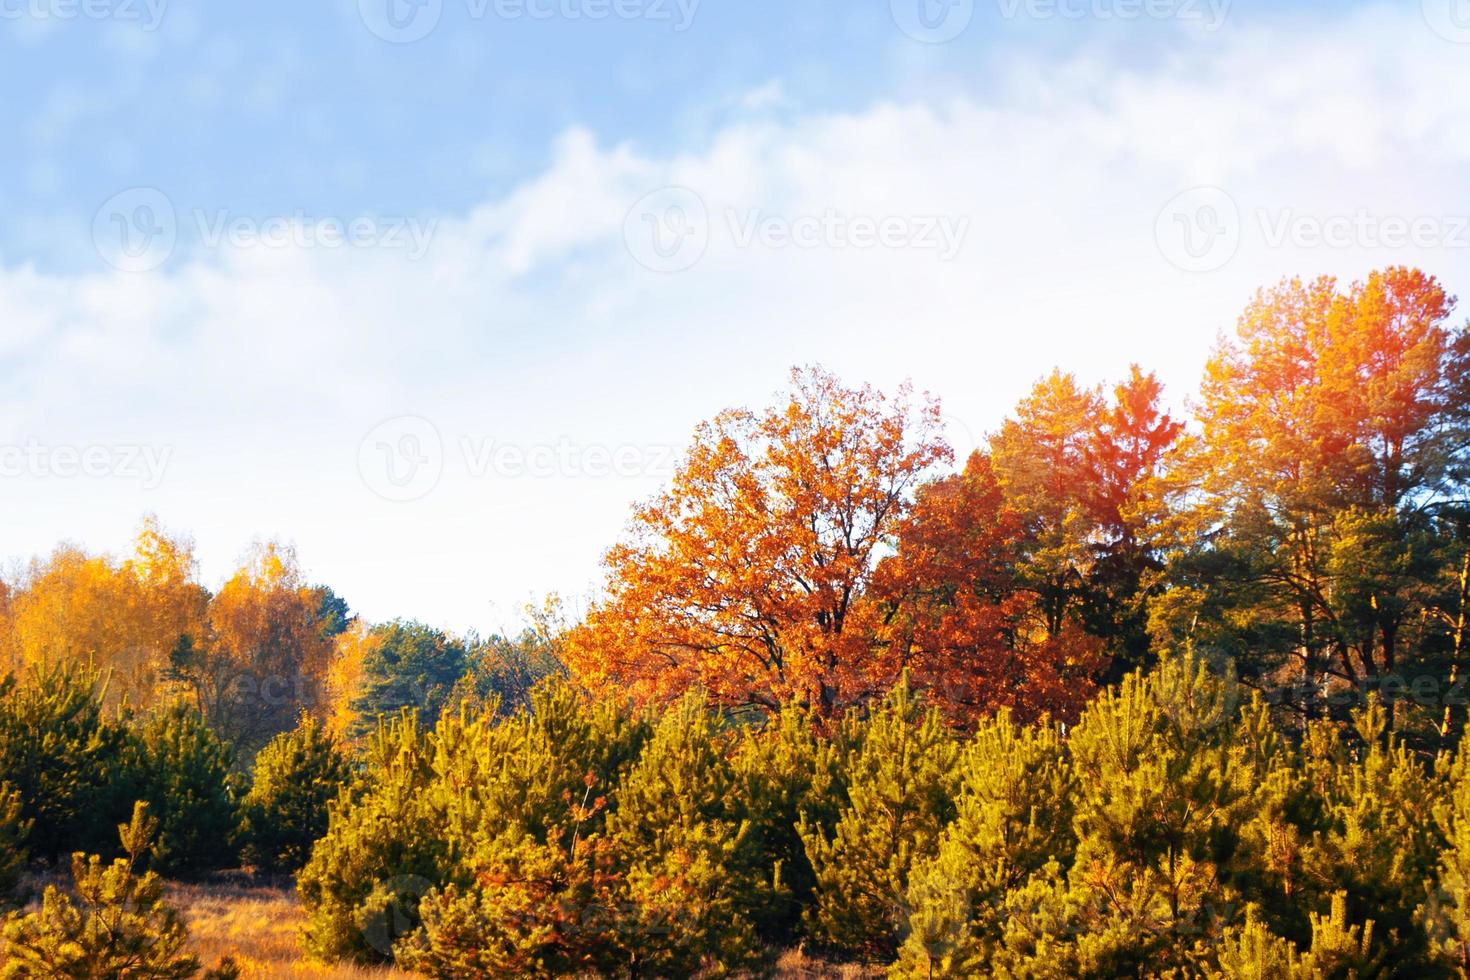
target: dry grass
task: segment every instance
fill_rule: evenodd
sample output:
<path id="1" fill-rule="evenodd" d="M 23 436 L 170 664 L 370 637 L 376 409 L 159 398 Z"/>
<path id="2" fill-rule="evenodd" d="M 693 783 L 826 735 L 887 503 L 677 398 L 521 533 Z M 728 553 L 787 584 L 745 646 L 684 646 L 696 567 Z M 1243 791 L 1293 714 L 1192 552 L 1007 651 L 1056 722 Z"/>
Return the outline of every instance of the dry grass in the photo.
<path id="1" fill-rule="evenodd" d="M 243 883 L 175 884 L 169 886 L 169 900 L 182 911 L 189 925 L 191 950 L 209 967 L 228 955 L 235 960 L 244 978 L 312 978 L 316 980 L 386 980 L 411 976 L 390 968 L 371 968 L 341 964 L 327 965 L 304 959 L 298 935 L 305 916 L 293 890 L 289 886 L 273 887 Z"/>
<path id="2" fill-rule="evenodd" d="M 808 956 L 800 948 L 782 953 L 776 961 L 776 976 L 782 980 L 838 980 L 875 980 L 885 975 L 884 970 L 851 964 L 835 964 Z"/>
<path id="3" fill-rule="evenodd" d="M 347 964 L 323 964 L 304 958 L 299 935 L 306 916 L 290 883 L 266 884 L 246 878 L 225 877 L 206 883 L 169 882 L 167 900 L 185 916 L 190 934 L 189 950 L 199 956 L 204 967 L 212 967 L 228 956 L 241 968 L 241 978 L 335 980 L 411 980 L 415 975 L 389 967 L 366 967 Z M 885 974 L 883 970 L 850 964 L 835 964 L 794 949 L 782 952 L 776 960 L 774 975 L 781 980 L 877 980 Z M 30 879 L 36 900 L 46 884 L 68 885 L 55 874 Z"/>
<path id="4" fill-rule="evenodd" d="M 246 978 L 313 978 L 317 980 L 391 980 L 413 976 L 395 969 L 321 964 L 303 958 L 298 935 L 305 916 L 293 889 L 286 885 L 273 887 L 241 881 L 200 884 L 173 883 L 169 887 L 170 900 L 188 919 L 192 949 L 208 967 L 227 955 L 233 958 Z M 852 965 L 836 965 L 806 955 L 800 950 L 787 950 L 777 958 L 775 976 L 792 980 L 871 980 L 882 976 L 884 971 Z"/>

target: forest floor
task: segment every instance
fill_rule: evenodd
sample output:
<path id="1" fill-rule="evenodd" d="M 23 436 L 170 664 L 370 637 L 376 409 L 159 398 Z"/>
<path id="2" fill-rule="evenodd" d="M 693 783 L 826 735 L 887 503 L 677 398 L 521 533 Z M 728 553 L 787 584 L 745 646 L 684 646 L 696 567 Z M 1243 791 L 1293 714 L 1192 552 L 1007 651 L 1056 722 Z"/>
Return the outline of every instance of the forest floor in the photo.
<path id="1" fill-rule="evenodd" d="M 229 955 L 241 969 L 242 978 L 312 978 L 316 980 L 387 980 L 412 976 L 392 968 L 321 964 L 303 958 L 299 936 L 306 917 L 293 888 L 284 882 L 277 886 L 246 882 L 214 882 L 206 884 L 171 883 L 169 890 L 170 899 L 186 916 L 191 936 L 191 949 L 207 968 Z M 883 975 L 880 971 L 867 971 L 857 966 L 834 966 L 792 950 L 782 953 L 776 964 L 776 977 L 794 980 L 862 980 Z"/>
<path id="2" fill-rule="evenodd" d="M 413 975 L 393 968 L 321 963 L 305 958 L 300 937 L 306 915 L 289 880 L 269 881 L 227 875 L 202 883 L 169 882 L 168 901 L 184 915 L 190 935 L 189 948 L 207 969 L 215 966 L 225 957 L 232 958 L 241 971 L 242 980 L 297 980 L 409 980 Z M 838 966 L 807 956 L 798 950 L 787 950 L 777 958 L 775 976 L 792 980 L 867 980 L 883 976 L 881 971 L 864 969 L 857 966 Z M 35 898 L 46 884 L 59 883 L 59 876 L 45 875 L 31 879 Z"/>
<path id="3" fill-rule="evenodd" d="M 241 969 L 242 978 L 313 978 L 317 980 L 386 980 L 413 976 L 392 968 L 320 964 L 303 958 L 299 937 L 305 916 L 293 888 L 286 884 L 274 887 L 260 884 L 213 883 L 207 884 L 170 884 L 170 900 L 186 915 L 191 937 L 191 949 L 207 968 L 230 955 Z M 793 980 L 864 980 L 882 975 L 881 971 L 868 971 L 856 966 L 833 966 L 794 950 L 788 950 L 776 962 L 776 977 Z"/>
<path id="4" fill-rule="evenodd" d="M 410 976 L 392 968 L 315 963 L 303 957 L 299 936 L 306 917 L 293 888 L 284 884 L 277 887 L 245 882 L 214 882 L 201 884 L 174 883 L 169 886 L 169 899 L 185 916 L 190 934 L 190 948 L 208 968 L 227 956 L 233 958 L 243 978 L 313 978 L 317 980 L 383 980 Z"/>

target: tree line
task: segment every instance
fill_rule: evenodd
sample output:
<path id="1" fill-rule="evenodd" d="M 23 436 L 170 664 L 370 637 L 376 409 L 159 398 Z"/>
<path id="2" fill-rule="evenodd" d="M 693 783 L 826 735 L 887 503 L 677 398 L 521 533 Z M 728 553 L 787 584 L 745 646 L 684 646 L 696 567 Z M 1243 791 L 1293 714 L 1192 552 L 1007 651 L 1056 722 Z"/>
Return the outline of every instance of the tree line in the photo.
<path id="1" fill-rule="evenodd" d="M 197 711 L 244 765 L 274 736 L 292 729 L 304 712 L 344 739 L 358 738 L 373 728 L 379 715 L 411 706 L 435 716 L 445 702 L 496 695 L 517 704 L 540 677 L 558 669 L 556 607 L 533 611 L 527 628 L 515 636 L 458 636 L 416 621 L 363 622 L 329 586 L 308 583 L 293 549 L 276 541 L 253 544 L 241 566 L 214 592 L 201 583 L 191 539 L 169 532 L 151 515 L 143 521 L 131 555 L 118 559 L 65 544 L 0 585 L 0 670 L 23 686 L 53 667 L 84 664 L 105 675 L 106 708 L 145 711 L 181 703 Z"/>
<path id="2" fill-rule="evenodd" d="M 960 725 L 1004 707 L 1023 717 L 1075 718 L 1093 692 L 1183 646 L 1232 662 L 1290 726 L 1327 716 L 1343 724 L 1371 692 L 1382 695 L 1394 729 L 1427 750 L 1446 744 L 1464 723 L 1466 611 L 1470 603 L 1470 331 L 1451 321 L 1454 301 L 1431 275 L 1395 266 L 1344 287 L 1331 278 L 1286 281 L 1258 293 L 1210 358 L 1190 416 L 1171 413 L 1157 377 L 1138 368 L 1109 391 L 1057 371 L 1041 381 L 977 451 L 950 473 L 937 402 L 904 388 L 891 397 L 867 386 L 851 387 L 819 367 L 794 371 L 790 394 L 765 410 L 729 410 L 698 428 L 684 465 L 668 489 L 636 509 L 628 536 L 608 552 L 606 594 L 568 634 L 564 653 L 572 673 L 595 689 L 630 690 L 646 701 L 668 700 L 697 685 L 721 706 L 761 717 L 792 698 L 830 718 L 882 695 L 904 672 Z"/>
<path id="3" fill-rule="evenodd" d="M 201 585 L 189 542 L 148 521 L 124 560 L 64 547 L 0 586 L 0 888 L 20 887 L 25 863 L 81 852 L 184 876 L 245 863 L 297 877 L 313 956 L 384 961 L 441 977 L 577 973 L 666 976 L 770 970 L 772 950 L 796 945 L 905 976 L 1414 976 L 1470 974 L 1470 926 L 1465 917 L 1465 627 L 1470 598 L 1470 329 L 1450 322 L 1455 302 L 1431 275 L 1395 266 L 1355 283 L 1288 280 L 1259 293 L 1212 355 L 1187 415 L 1168 406 L 1158 378 L 1136 366 L 1119 385 L 1090 387 L 1059 371 L 1042 380 L 969 458 L 954 461 L 934 398 L 847 384 L 819 366 L 793 370 L 791 389 L 766 409 L 731 409 L 700 425 L 669 487 L 635 507 L 628 534 L 606 553 L 606 588 L 577 622 L 563 623 L 554 600 L 518 636 L 457 637 L 418 622 L 362 623 L 329 587 L 309 584 L 289 547 L 262 543 L 216 592 Z M 16 917 L 6 935 L 40 935 Z"/>
<path id="4" fill-rule="evenodd" d="M 246 759 L 307 710 L 341 736 L 369 732 L 379 714 L 413 706 L 435 713 L 456 697 L 456 684 L 517 699 L 543 674 L 564 668 L 588 688 L 630 691 L 643 703 L 668 702 L 697 685 L 719 706 L 758 720 L 793 699 L 829 718 L 880 697 L 904 674 L 961 726 L 1005 706 L 1021 716 L 1074 719 L 1093 692 L 1183 646 L 1230 661 L 1290 725 L 1324 715 L 1340 722 L 1372 691 L 1383 696 L 1395 729 L 1424 749 L 1440 746 L 1463 720 L 1470 543 L 1470 331 L 1451 321 L 1455 301 L 1431 275 L 1394 266 L 1354 283 L 1289 280 L 1259 292 L 1213 352 L 1187 415 L 1169 407 L 1159 379 L 1136 365 L 1118 385 L 1087 387 L 1060 370 L 1041 380 L 970 457 L 956 461 L 943 436 L 939 403 L 905 385 L 892 394 L 846 383 L 820 367 L 793 370 L 791 389 L 766 409 L 731 409 L 698 426 L 669 488 L 634 507 L 629 533 L 606 552 L 606 583 L 581 620 L 566 626 L 550 604 L 519 637 L 454 637 L 420 623 L 363 624 L 330 587 L 308 583 L 290 547 L 258 543 L 238 571 L 213 593 L 200 582 L 191 541 L 145 520 L 133 555 L 119 559 L 65 546 L 0 585 L 0 666 L 83 661 L 111 672 L 113 696 L 139 707 L 183 697 Z"/>

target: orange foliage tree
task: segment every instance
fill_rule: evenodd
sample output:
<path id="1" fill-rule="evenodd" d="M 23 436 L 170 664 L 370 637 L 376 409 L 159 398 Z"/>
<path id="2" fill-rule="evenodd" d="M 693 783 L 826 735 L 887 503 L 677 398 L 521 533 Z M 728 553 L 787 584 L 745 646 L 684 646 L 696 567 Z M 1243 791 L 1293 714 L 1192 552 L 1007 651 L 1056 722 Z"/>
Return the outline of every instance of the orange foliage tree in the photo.
<path id="1" fill-rule="evenodd" d="M 14 626 L 13 595 L 14 591 L 10 584 L 0 578 L 0 675 L 18 672 L 22 664 L 16 641 Z"/>
<path id="2" fill-rule="evenodd" d="M 278 733 L 291 729 L 303 710 L 324 717 L 328 712 L 326 688 L 334 652 L 334 641 L 323 619 L 321 591 L 305 585 L 294 551 L 273 542 L 256 546 L 243 566 L 209 602 L 207 629 L 201 637 L 191 637 L 174 652 L 175 671 L 188 682 L 204 715 L 245 757 Z"/>
<path id="3" fill-rule="evenodd" d="M 1127 380 L 1115 386 L 1109 399 L 1100 388 L 1081 389 L 1072 375 L 1057 371 L 1038 383 L 991 440 L 992 460 L 1005 502 L 1022 518 L 1021 545 L 1015 562 L 1017 583 L 1033 593 L 1048 634 L 1055 638 L 1080 629 L 1101 641 L 1112 661 L 1111 679 L 1151 663 L 1146 604 L 1159 587 L 1163 561 L 1164 474 L 1184 428 L 1161 407 L 1162 387 L 1154 375 L 1133 367 Z"/>
<path id="4" fill-rule="evenodd" d="M 884 608 L 878 637 L 889 662 L 886 676 L 908 671 L 916 687 L 928 690 L 952 717 L 967 719 L 1005 707 L 1028 719 L 1047 713 L 1074 719 L 1095 689 L 1094 679 L 1107 662 L 1101 641 L 1085 634 L 1073 619 L 1055 623 L 1041 596 L 1017 577 L 1016 566 L 1027 542 L 1024 515 L 1007 503 L 989 457 L 977 451 L 962 472 L 923 486 L 899 536 L 897 554 L 881 563 L 874 589 Z"/>
<path id="5" fill-rule="evenodd" d="M 1175 563 L 1175 587 L 1154 613 L 1156 629 L 1235 652 L 1251 680 L 1290 686 L 1283 703 L 1310 714 L 1322 709 L 1324 695 L 1346 686 L 1370 688 L 1408 668 L 1418 677 L 1439 668 L 1425 659 L 1438 641 L 1433 613 L 1443 551 L 1457 538 L 1450 515 L 1465 503 L 1465 451 L 1470 442 L 1465 396 L 1470 350 L 1466 330 L 1448 324 L 1454 301 L 1435 279 L 1416 269 L 1392 267 L 1342 289 L 1334 279 L 1290 280 L 1258 294 L 1239 320 L 1237 337 L 1222 342 L 1207 367 L 1198 414 L 1203 428 L 1178 481 L 1188 548 Z"/>
<path id="6" fill-rule="evenodd" d="M 1022 519 L 1026 543 L 1018 556 L 1017 577 L 1037 598 L 1039 610 L 1051 631 L 1059 634 L 1081 606 L 1093 562 L 1084 484 L 1088 464 L 1092 421 L 1105 411 L 1098 391 L 1079 387 L 1073 375 L 1056 371 L 1036 384 L 989 442 L 994 470 L 1006 502 Z"/>
<path id="7" fill-rule="evenodd" d="M 348 741 L 359 721 L 359 714 L 353 706 L 362 689 L 368 661 L 382 642 L 382 636 L 361 620 L 355 620 L 334 639 L 335 650 L 324 678 L 322 715 L 327 731 L 340 741 Z"/>
<path id="8" fill-rule="evenodd" d="M 198 582 L 192 542 L 182 537 L 170 537 L 151 516 L 142 523 L 132 556 L 120 562 L 104 555 L 92 556 L 74 547 L 60 547 L 48 560 L 35 562 L 9 601 L 8 628 L 12 667 L 41 663 L 83 662 L 111 672 L 110 698 L 126 697 L 136 706 L 147 706 L 168 695 L 167 677 L 171 652 L 184 635 L 199 633 L 209 595 Z"/>
<path id="9" fill-rule="evenodd" d="M 566 639 L 566 664 L 582 681 L 658 701 L 698 686 L 726 708 L 769 711 L 792 699 L 829 716 L 887 689 L 905 672 L 959 718 L 1007 704 L 1026 714 L 1067 710 L 1084 700 L 1100 660 L 1098 648 L 1072 627 L 1049 629 L 1035 595 L 1016 589 L 1011 574 L 1022 522 L 1003 501 L 986 457 L 976 455 L 963 475 L 928 482 L 952 454 L 939 433 L 938 404 L 903 387 L 892 399 L 867 386 L 848 387 L 820 368 L 793 371 L 790 398 L 767 411 L 729 410 L 701 426 L 671 489 L 635 510 L 631 538 L 607 553 L 608 595 Z"/>
<path id="10" fill-rule="evenodd" d="M 121 560 L 63 545 L 46 559 L 34 561 L 17 583 L 0 583 L 0 675 L 40 663 L 86 663 L 108 673 L 107 696 L 111 705 L 125 699 L 134 707 L 147 708 L 182 695 L 193 701 L 219 733 L 235 742 L 243 757 L 278 731 L 291 728 L 303 709 L 328 718 L 334 681 L 339 701 L 350 697 L 345 689 L 354 682 L 351 644 L 344 641 L 344 662 L 334 665 L 334 636 L 346 628 L 346 606 L 328 588 L 305 586 L 294 552 L 274 544 L 258 546 L 236 574 L 213 597 L 200 582 L 191 539 L 167 533 L 151 516 L 143 521 L 131 555 Z"/>
<path id="11" fill-rule="evenodd" d="M 909 512 L 914 490 L 935 465 L 952 457 L 940 434 L 939 406 L 929 398 L 916 403 L 907 385 L 892 399 L 867 386 L 847 387 L 820 367 L 794 371 L 787 403 L 763 411 L 727 410 L 698 428 L 681 470 L 668 490 L 635 510 L 629 539 L 607 553 L 608 595 L 568 637 L 565 655 L 570 669 L 587 682 L 621 688 L 645 699 L 666 698 L 697 685 L 726 707 L 773 710 L 792 698 L 830 714 L 891 682 L 871 657 L 874 609 L 867 592 L 879 559 Z"/>

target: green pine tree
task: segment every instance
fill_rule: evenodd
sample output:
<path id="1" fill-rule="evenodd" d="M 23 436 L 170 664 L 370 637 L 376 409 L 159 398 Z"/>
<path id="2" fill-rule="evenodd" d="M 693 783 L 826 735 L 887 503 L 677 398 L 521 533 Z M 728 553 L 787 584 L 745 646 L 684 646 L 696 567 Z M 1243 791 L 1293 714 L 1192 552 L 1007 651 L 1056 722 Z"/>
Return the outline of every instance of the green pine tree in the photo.
<path id="1" fill-rule="evenodd" d="M 1233 675 L 1217 673 L 1192 655 L 1165 661 L 1152 675 L 1131 674 L 1117 690 L 1103 692 L 1089 707 L 1068 741 L 1077 788 L 1074 824 L 1079 843 L 1064 876 L 1037 879 L 1009 896 L 1003 964 L 1020 975 L 1091 977 L 1150 976 L 1199 969 L 1232 916 L 1240 897 L 1229 885 L 1238 825 L 1249 809 L 1261 751 L 1244 735 L 1253 729 L 1240 724 L 1241 707 Z"/>
<path id="2" fill-rule="evenodd" d="M 1388 950 L 1375 947 L 1373 941 L 1374 921 L 1368 918 L 1359 925 L 1351 924 L 1348 914 L 1346 893 L 1339 893 L 1332 897 L 1329 910 L 1326 914 L 1311 913 L 1312 939 L 1311 947 L 1303 962 L 1310 975 L 1335 980 L 1368 980 L 1382 975 L 1387 962 Z M 1396 950 L 1394 968 L 1398 976 L 1420 975 L 1411 961 L 1398 959 Z"/>
<path id="3" fill-rule="evenodd" d="M 233 752 L 213 733 L 195 707 L 178 701 L 150 713 L 137 732 L 137 796 L 147 802 L 159 826 L 151 866 L 170 876 L 189 876 L 234 865 L 237 856 L 235 846 L 238 816 L 231 775 Z"/>
<path id="4" fill-rule="evenodd" d="M 22 802 L 18 791 L 14 790 L 6 783 L 0 781 L 0 908 L 21 897 L 18 893 L 19 882 L 26 866 L 28 854 L 28 840 L 31 828 L 31 821 L 24 818 Z"/>
<path id="5" fill-rule="evenodd" d="M 1251 907 L 1243 924 L 1227 928 L 1224 932 L 1215 975 L 1221 980 L 1318 980 L 1320 974 L 1303 961 L 1302 955 L 1290 941 L 1274 934 L 1263 920 L 1256 914 L 1257 910 Z"/>
<path id="6" fill-rule="evenodd" d="M 153 872 L 137 875 L 137 867 L 150 846 L 158 824 L 147 816 L 147 804 L 137 803 L 131 821 L 118 827 L 124 855 L 105 866 L 98 855 L 73 854 L 71 870 L 76 901 L 54 886 L 47 887 L 40 910 L 25 914 L 13 914 L 4 925 L 4 963 L 0 976 L 6 980 L 184 980 L 195 976 L 201 967 L 196 957 L 184 952 L 188 934 L 180 914 L 164 901 L 164 882 Z M 221 980 L 239 975 L 228 960 L 207 976 Z"/>
<path id="7" fill-rule="evenodd" d="M 1352 922 L 1363 924 L 1371 917 L 1377 930 L 1365 930 L 1364 943 L 1370 938 L 1393 945 L 1395 961 L 1406 971 L 1427 969 L 1430 952 L 1425 934 L 1416 917 L 1426 897 L 1427 885 L 1436 875 L 1445 841 L 1434 815 L 1444 807 L 1444 784 L 1389 731 L 1385 708 L 1375 700 L 1356 714 L 1350 742 L 1321 722 L 1308 735 L 1306 766 L 1322 797 L 1324 829 L 1313 835 L 1303 854 L 1303 869 L 1310 886 L 1298 902 L 1318 912 L 1335 915 L 1339 902 Z"/>
<path id="8" fill-rule="evenodd" d="M 471 860 L 476 872 L 472 886 L 454 884 L 429 892 L 419 906 L 424 928 L 401 940 L 395 950 L 395 960 L 404 968 L 435 977 L 508 976 L 564 976 L 614 973 L 632 957 L 621 925 L 626 909 L 618 896 L 622 877 L 610 840 L 588 829 L 606 801 L 593 795 L 595 781 L 589 776 L 586 794 L 568 806 L 568 825 L 551 827 L 544 842 L 529 834 L 507 833 L 483 844 Z"/>
<path id="9" fill-rule="evenodd" d="M 257 755 L 252 772 L 251 788 L 241 803 L 241 823 L 245 857 L 251 863 L 266 871 L 294 873 L 306 864 L 313 844 L 327 833 L 329 807 L 353 778 L 352 766 L 339 744 L 313 717 L 304 714 L 295 729 L 277 736 Z"/>
<path id="10" fill-rule="evenodd" d="M 908 890 L 911 867 L 934 856 L 944 826 L 952 819 L 957 743 L 935 710 L 925 710 L 906 683 L 901 682 L 863 725 L 860 744 L 848 757 L 849 800 L 830 837 L 807 820 L 801 824 L 801 834 L 816 877 L 816 899 L 806 918 L 817 941 L 850 955 L 886 962 L 896 953 L 909 917 Z"/>
<path id="11" fill-rule="evenodd" d="M 1072 799 L 1076 789 L 1058 730 L 1049 724 L 1021 727 L 1006 712 L 982 722 L 960 757 L 956 774 L 960 785 L 956 819 L 943 830 L 936 855 L 918 864 L 910 874 L 908 935 L 890 977 L 968 977 L 984 973 L 1001 935 L 1002 917 L 1006 895 L 1046 868 L 1056 857 L 1073 851 Z"/>
<path id="12" fill-rule="evenodd" d="M 405 709 L 416 709 L 427 725 L 435 723 L 449 700 L 451 692 L 469 664 L 469 655 L 463 642 L 439 630 L 421 623 L 400 620 L 376 625 L 371 631 L 374 638 L 363 666 L 364 672 L 362 691 L 351 705 L 358 719 L 352 734 L 358 736 L 370 733 L 381 716 L 393 716 Z"/>
<path id="13" fill-rule="evenodd" d="M 1432 955 L 1440 966 L 1461 978 L 1470 977 L 1470 740 L 1462 740 L 1454 756 L 1444 760 L 1442 775 L 1449 787 L 1447 796 L 1436 809 L 1435 816 L 1439 830 L 1446 841 L 1427 900 L 1418 913 L 1427 935 Z"/>
<path id="14" fill-rule="evenodd" d="M 310 859 L 297 877 L 297 888 L 309 916 L 303 942 L 309 954 L 328 960 L 351 959 L 380 962 L 390 958 L 393 944 L 419 927 L 418 903 L 429 888 L 445 883 L 454 867 L 442 813 L 433 807 L 427 791 L 433 776 L 433 746 L 411 710 L 396 719 L 382 719 L 369 745 L 368 786 L 358 794 L 345 788 L 330 806 L 327 832 L 313 847 Z"/>
<path id="15" fill-rule="evenodd" d="M 418 935 L 426 906 L 432 931 L 447 922 L 459 931 L 475 908 L 488 917 L 515 906 L 515 897 L 496 894 L 510 867 L 580 865 L 584 858 L 596 864 L 603 856 L 575 848 L 571 842 L 597 840 L 607 819 L 606 797 L 595 807 L 590 802 L 617 786 L 649 734 L 648 719 L 611 700 L 591 704 L 564 680 L 552 679 L 532 692 L 530 706 L 508 717 L 466 706 L 443 716 L 432 731 L 423 731 L 412 713 L 382 726 L 372 746 L 363 789 L 332 804 L 328 830 L 298 878 L 298 888 L 309 911 L 308 948 L 322 958 L 386 959 L 395 947 L 419 963 L 433 963 L 437 933 Z M 540 929 L 534 917 L 517 923 L 487 919 L 478 928 L 515 933 Z"/>
<path id="16" fill-rule="evenodd" d="M 628 914 L 624 927 L 632 954 L 630 968 L 638 975 L 661 976 L 721 973 L 758 961 L 762 951 L 755 939 L 753 913 L 783 895 L 780 866 L 767 867 L 753 835 L 739 777 L 730 761 L 718 721 L 702 697 L 690 694 L 665 713 L 639 758 L 618 789 L 616 810 L 609 817 L 608 831 L 616 852 L 627 862 L 624 891 Z"/>
<path id="17" fill-rule="evenodd" d="M 136 796 L 130 757 L 132 735 L 121 723 L 104 715 L 102 704 L 108 678 L 89 667 L 74 664 L 42 665 L 32 667 L 23 678 L 0 678 L 0 773 L 20 793 L 26 817 L 34 821 L 29 847 L 34 856 L 51 859 L 79 848 L 94 852 L 115 853 L 117 839 L 111 828 L 125 818 Z"/>
<path id="18" fill-rule="evenodd" d="M 811 709 L 789 704 L 761 729 L 746 729 L 733 759 L 750 826 L 751 846 L 759 852 L 762 867 L 781 867 L 782 891 L 768 896 L 752 913 L 758 931 L 768 943 L 791 946 L 800 936 L 803 912 L 812 905 L 817 880 L 798 829 L 804 824 L 812 831 L 830 837 L 841 815 L 848 794 L 843 768 L 852 726 L 842 726 L 830 737 L 818 736 L 818 720 Z"/>
<path id="19" fill-rule="evenodd" d="M 624 871 L 605 832 L 612 796 L 650 734 L 647 718 L 612 700 L 592 704 L 562 679 L 553 679 L 532 690 L 530 704 L 505 717 L 493 706 L 442 718 L 434 733 L 435 775 L 426 797 L 444 817 L 444 836 L 454 856 L 455 879 L 427 894 L 418 906 L 424 927 L 399 941 L 394 954 L 400 964 L 434 976 L 563 974 L 615 966 L 628 958 L 619 934 L 627 911 L 617 892 Z"/>

